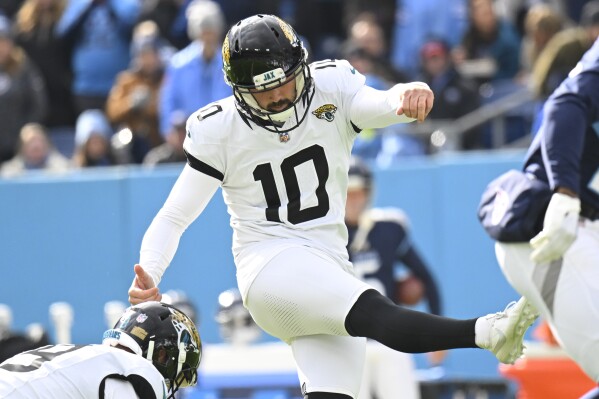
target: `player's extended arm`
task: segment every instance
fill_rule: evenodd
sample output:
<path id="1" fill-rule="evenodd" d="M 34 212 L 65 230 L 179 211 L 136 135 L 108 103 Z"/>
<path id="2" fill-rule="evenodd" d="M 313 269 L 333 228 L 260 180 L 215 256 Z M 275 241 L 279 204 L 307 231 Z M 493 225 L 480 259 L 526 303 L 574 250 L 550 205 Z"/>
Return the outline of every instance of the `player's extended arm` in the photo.
<path id="1" fill-rule="evenodd" d="M 596 89 L 599 82 L 599 78 L 595 71 L 584 71 L 580 73 L 572 73 L 556 93 L 550 97 L 544 108 L 543 123 L 540 129 L 542 136 L 541 146 L 544 163 L 549 166 L 548 173 L 549 182 L 554 191 L 544 218 L 543 230 L 529 242 L 532 247 L 531 260 L 537 264 L 549 262 L 562 257 L 576 238 L 578 222 L 581 205 L 578 197 L 580 188 L 580 164 L 585 142 L 585 133 L 588 126 L 589 115 L 599 103 L 599 94 Z"/>
<path id="2" fill-rule="evenodd" d="M 156 287 L 175 254 L 181 236 L 186 229 L 199 215 L 205 208 L 221 183 L 221 182 L 186 165 L 183 170 L 165 203 L 152 222 L 143 238 L 140 253 L 140 264 L 146 273 L 138 273 L 139 268 L 136 264 L 136 276 L 129 291 L 129 302 L 134 304 L 149 300 L 160 299 Z"/>
<path id="3" fill-rule="evenodd" d="M 361 129 L 385 127 L 393 124 L 411 122 L 415 120 L 423 121 L 432 109 L 434 98 L 433 91 L 424 83 L 418 82 L 403 84 L 398 84 L 386 91 L 377 90 L 364 85 L 355 95 L 351 104 L 350 113 L 352 122 Z"/>

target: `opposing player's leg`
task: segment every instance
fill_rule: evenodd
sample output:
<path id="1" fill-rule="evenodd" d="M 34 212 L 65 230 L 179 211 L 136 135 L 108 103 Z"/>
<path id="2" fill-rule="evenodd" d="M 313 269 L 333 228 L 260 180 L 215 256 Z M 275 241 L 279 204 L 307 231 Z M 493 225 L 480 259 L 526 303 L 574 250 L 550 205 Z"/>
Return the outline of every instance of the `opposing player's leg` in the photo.
<path id="1" fill-rule="evenodd" d="M 599 382 L 599 308 L 599 226 L 599 221 L 591 222 L 584 220 L 579 228 L 577 238 L 562 259 L 546 264 L 534 265 L 529 259 L 531 248 L 526 244 L 496 244 L 496 252 L 498 261 L 508 280 L 518 292 L 528 298 L 548 322 L 560 344 L 591 378 Z"/>

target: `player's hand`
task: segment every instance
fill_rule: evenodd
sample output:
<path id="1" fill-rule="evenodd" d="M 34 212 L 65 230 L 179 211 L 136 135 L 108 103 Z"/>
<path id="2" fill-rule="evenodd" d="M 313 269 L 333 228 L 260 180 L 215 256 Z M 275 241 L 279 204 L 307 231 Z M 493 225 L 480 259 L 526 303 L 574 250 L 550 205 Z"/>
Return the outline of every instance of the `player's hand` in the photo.
<path id="1" fill-rule="evenodd" d="M 413 82 L 402 85 L 402 90 L 400 94 L 400 105 L 396 111 L 396 115 L 404 115 L 411 118 L 414 118 L 421 122 L 427 117 L 433 107 L 434 95 L 428 85 L 422 82 Z"/>
<path id="2" fill-rule="evenodd" d="M 129 296 L 129 302 L 133 305 L 148 301 L 160 301 L 162 297 L 151 276 L 147 273 L 145 271 L 141 265 L 137 264 L 134 267 L 135 277 L 128 292 Z"/>
<path id="3" fill-rule="evenodd" d="M 550 262 L 563 256 L 564 254 L 576 238 L 580 209 L 581 205 L 579 199 L 566 194 L 558 193 L 553 193 L 544 219 L 543 230 L 530 241 L 533 251 L 530 257 L 532 261 L 538 264 Z"/>

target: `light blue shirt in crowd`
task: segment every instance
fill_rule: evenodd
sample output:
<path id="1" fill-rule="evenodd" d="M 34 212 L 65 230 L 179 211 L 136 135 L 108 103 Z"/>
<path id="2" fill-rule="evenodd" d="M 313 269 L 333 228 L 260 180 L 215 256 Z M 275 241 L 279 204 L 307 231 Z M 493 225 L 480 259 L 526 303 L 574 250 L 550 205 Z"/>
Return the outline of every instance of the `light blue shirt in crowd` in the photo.
<path id="1" fill-rule="evenodd" d="M 161 91 L 160 102 L 160 126 L 163 136 L 169 132 L 169 122 L 174 112 L 182 111 L 187 117 L 200 108 L 212 102 L 232 95 L 232 89 L 224 81 L 222 69 L 222 56 L 219 48 L 212 60 L 206 61 L 201 57 L 202 43 L 195 41 L 174 55 L 167 69 Z"/>

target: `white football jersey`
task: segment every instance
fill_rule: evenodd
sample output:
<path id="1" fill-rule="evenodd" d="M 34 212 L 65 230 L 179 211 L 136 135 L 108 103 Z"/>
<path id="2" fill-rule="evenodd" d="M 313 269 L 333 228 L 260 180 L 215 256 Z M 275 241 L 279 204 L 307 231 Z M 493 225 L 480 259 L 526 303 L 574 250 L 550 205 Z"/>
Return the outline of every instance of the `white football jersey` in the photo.
<path id="1" fill-rule="evenodd" d="M 150 362 L 142 357 L 114 347 L 99 345 L 76 346 L 72 345 L 48 345 L 34 350 L 21 353 L 0 364 L 0 397 L 6 399 L 91 399 L 104 398 L 104 388 L 108 379 L 127 380 L 133 387 L 140 398 L 165 398 L 167 390 L 162 376 Z"/>
<path id="2" fill-rule="evenodd" d="M 365 78 L 345 60 L 329 60 L 311 64 L 310 68 L 314 83 L 314 95 L 305 118 L 299 126 L 288 132 L 290 140 L 283 142 L 277 133 L 270 132 L 241 116 L 235 105 L 233 96 L 210 104 L 190 116 L 187 126 L 187 135 L 184 145 L 191 166 L 195 169 L 221 180 L 223 196 L 231 217 L 230 222 L 234 232 L 233 249 L 241 291 L 245 291 L 244 283 L 252 280 L 263 265 L 285 248 L 304 245 L 319 249 L 335 258 L 342 264 L 349 265 L 346 248 L 347 236 L 344 218 L 349 163 L 352 145 L 359 129 L 353 124 L 349 110 L 354 96 L 364 86 Z M 286 130 L 297 118 L 291 117 L 281 129 Z M 300 118 L 306 106 L 301 101 L 298 105 Z"/>

